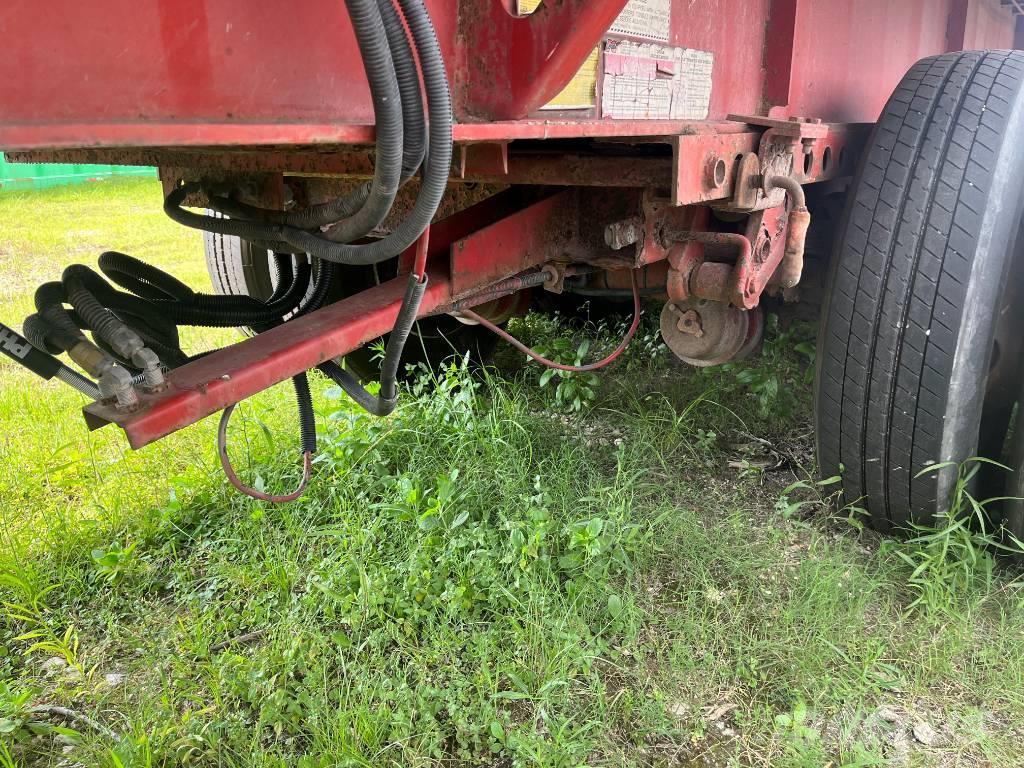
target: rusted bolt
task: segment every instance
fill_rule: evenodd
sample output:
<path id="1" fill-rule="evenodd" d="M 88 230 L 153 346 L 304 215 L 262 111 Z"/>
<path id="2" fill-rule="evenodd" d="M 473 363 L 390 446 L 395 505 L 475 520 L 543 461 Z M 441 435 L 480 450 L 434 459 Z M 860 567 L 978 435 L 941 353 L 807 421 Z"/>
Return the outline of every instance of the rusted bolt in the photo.
<path id="1" fill-rule="evenodd" d="M 697 311 L 691 309 L 681 314 L 677 322 L 677 328 L 680 332 L 700 338 L 704 335 L 701 316 Z M 677 313 L 679 308 L 672 305 Z"/>
<path id="2" fill-rule="evenodd" d="M 643 222 L 637 217 L 609 224 L 605 229 L 605 243 L 615 251 L 637 243 L 643 238 Z"/>
<path id="3" fill-rule="evenodd" d="M 766 235 L 760 242 L 755 252 L 755 259 L 757 263 L 762 264 L 768 260 L 771 250 L 771 241 Z"/>

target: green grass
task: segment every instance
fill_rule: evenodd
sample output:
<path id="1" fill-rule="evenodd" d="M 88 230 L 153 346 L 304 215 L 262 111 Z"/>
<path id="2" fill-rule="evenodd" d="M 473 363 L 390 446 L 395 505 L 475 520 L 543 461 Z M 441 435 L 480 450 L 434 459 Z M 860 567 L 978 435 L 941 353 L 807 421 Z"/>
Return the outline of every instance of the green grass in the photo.
<path id="1" fill-rule="evenodd" d="M 136 453 L 124 451 L 118 433 L 87 433 L 77 412 L 82 399 L 0 363 L 0 542 L 0 765 L 180 766 L 704 766 L 1019 765 L 1024 757 L 1024 610 L 1018 585 L 957 528 L 957 547 L 938 549 L 929 540 L 891 545 L 860 529 L 856 512 L 822 503 L 832 487 L 809 480 L 808 348 L 801 330 L 774 330 L 761 363 L 701 373 L 670 362 L 649 319 L 632 351 L 579 402 L 506 349 L 485 382 L 454 363 L 431 384 L 420 379 L 388 420 L 361 415 L 331 387 L 315 386 L 321 442 L 317 473 L 305 497 L 291 506 L 269 506 L 233 494 L 216 469 L 209 422 Z M 200 237 L 162 219 L 156 183 L 117 181 L 84 188 L 0 197 L 3 320 L 16 325 L 30 308 L 32 289 L 74 259 L 90 264 L 102 249 L 119 248 L 169 269 L 196 286 L 206 285 Z M 235 455 L 246 476 L 283 490 L 296 480 L 296 423 L 286 387 L 248 404 L 234 428 Z M 536 316 L 516 324 L 522 336 L 573 356 L 579 332 Z M 959 574 L 922 601 L 922 586 Z M 191 340 L 196 345 L 230 341 L 231 333 Z M 62 718 L 52 706 L 66 707 L 91 722 Z M 596 333 L 592 356 L 615 334 Z"/>

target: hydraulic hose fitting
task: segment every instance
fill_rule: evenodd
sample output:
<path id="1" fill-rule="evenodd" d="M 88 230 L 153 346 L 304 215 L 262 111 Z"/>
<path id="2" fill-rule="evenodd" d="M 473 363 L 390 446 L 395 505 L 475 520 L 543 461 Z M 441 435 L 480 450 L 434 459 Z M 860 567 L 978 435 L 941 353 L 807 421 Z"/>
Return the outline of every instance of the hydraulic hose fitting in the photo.
<path id="1" fill-rule="evenodd" d="M 153 393 L 161 391 L 165 388 L 166 383 L 161 362 L 157 354 L 147 347 L 142 347 L 133 354 L 131 358 L 133 365 L 142 370 L 142 386 L 147 393 Z"/>
<path id="2" fill-rule="evenodd" d="M 107 340 L 110 344 L 112 349 L 125 360 L 133 360 L 138 353 L 145 348 L 145 343 L 138 334 L 126 325 L 122 324 L 115 328 L 108 333 Z"/>
<path id="3" fill-rule="evenodd" d="M 113 364 L 100 377 L 98 383 L 101 398 L 108 401 L 113 400 L 117 410 L 121 412 L 129 412 L 137 408 L 139 404 L 138 395 L 134 388 L 134 380 L 130 372 L 121 366 Z"/>
<path id="4" fill-rule="evenodd" d="M 84 338 L 67 350 L 68 357 L 90 375 L 97 378 L 102 377 L 114 364 L 113 359 L 105 352 Z"/>

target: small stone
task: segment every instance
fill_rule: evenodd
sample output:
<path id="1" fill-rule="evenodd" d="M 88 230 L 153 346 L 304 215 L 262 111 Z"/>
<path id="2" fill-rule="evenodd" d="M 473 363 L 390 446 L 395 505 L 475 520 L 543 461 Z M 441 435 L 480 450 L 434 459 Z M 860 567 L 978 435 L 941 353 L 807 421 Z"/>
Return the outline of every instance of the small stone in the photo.
<path id="1" fill-rule="evenodd" d="M 689 714 L 690 708 L 687 704 L 680 702 L 673 702 L 668 705 L 667 709 L 670 714 L 678 718 L 684 718 Z"/>
<path id="2" fill-rule="evenodd" d="M 125 682 L 126 676 L 120 673 L 109 673 L 104 676 L 104 680 L 107 685 L 111 687 L 117 687 L 121 685 Z"/>
<path id="3" fill-rule="evenodd" d="M 705 712 L 707 721 L 715 723 L 722 720 L 732 711 L 737 708 L 736 704 L 726 702 L 715 706 L 706 708 Z"/>
<path id="4" fill-rule="evenodd" d="M 876 717 L 881 720 L 888 723 L 897 723 L 900 719 L 899 714 L 892 709 L 884 706 L 878 708 L 875 712 Z"/>
<path id="5" fill-rule="evenodd" d="M 913 727 L 912 732 L 915 739 L 920 743 L 926 746 L 934 746 L 938 740 L 938 735 L 932 727 L 927 723 L 923 721 L 919 721 Z"/>
<path id="6" fill-rule="evenodd" d="M 51 657 L 42 662 L 41 669 L 44 675 L 51 676 L 58 674 L 68 666 L 66 660 L 60 657 Z"/>
<path id="7" fill-rule="evenodd" d="M 67 667 L 61 672 L 60 676 L 61 680 L 68 682 L 80 682 L 84 677 L 83 672 L 79 669 L 75 667 Z"/>

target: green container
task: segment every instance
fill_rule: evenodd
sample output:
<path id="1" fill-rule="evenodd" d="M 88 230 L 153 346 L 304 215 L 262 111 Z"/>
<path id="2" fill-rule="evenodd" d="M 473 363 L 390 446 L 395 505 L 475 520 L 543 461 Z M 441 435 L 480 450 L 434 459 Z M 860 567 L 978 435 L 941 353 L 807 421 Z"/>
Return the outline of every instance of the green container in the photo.
<path id="1" fill-rule="evenodd" d="M 127 175 L 156 177 L 156 169 L 149 167 L 79 164 L 34 164 L 8 163 L 4 155 L 0 153 L 0 191 L 34 189 L 98 180 L 114 176 Z"/>

